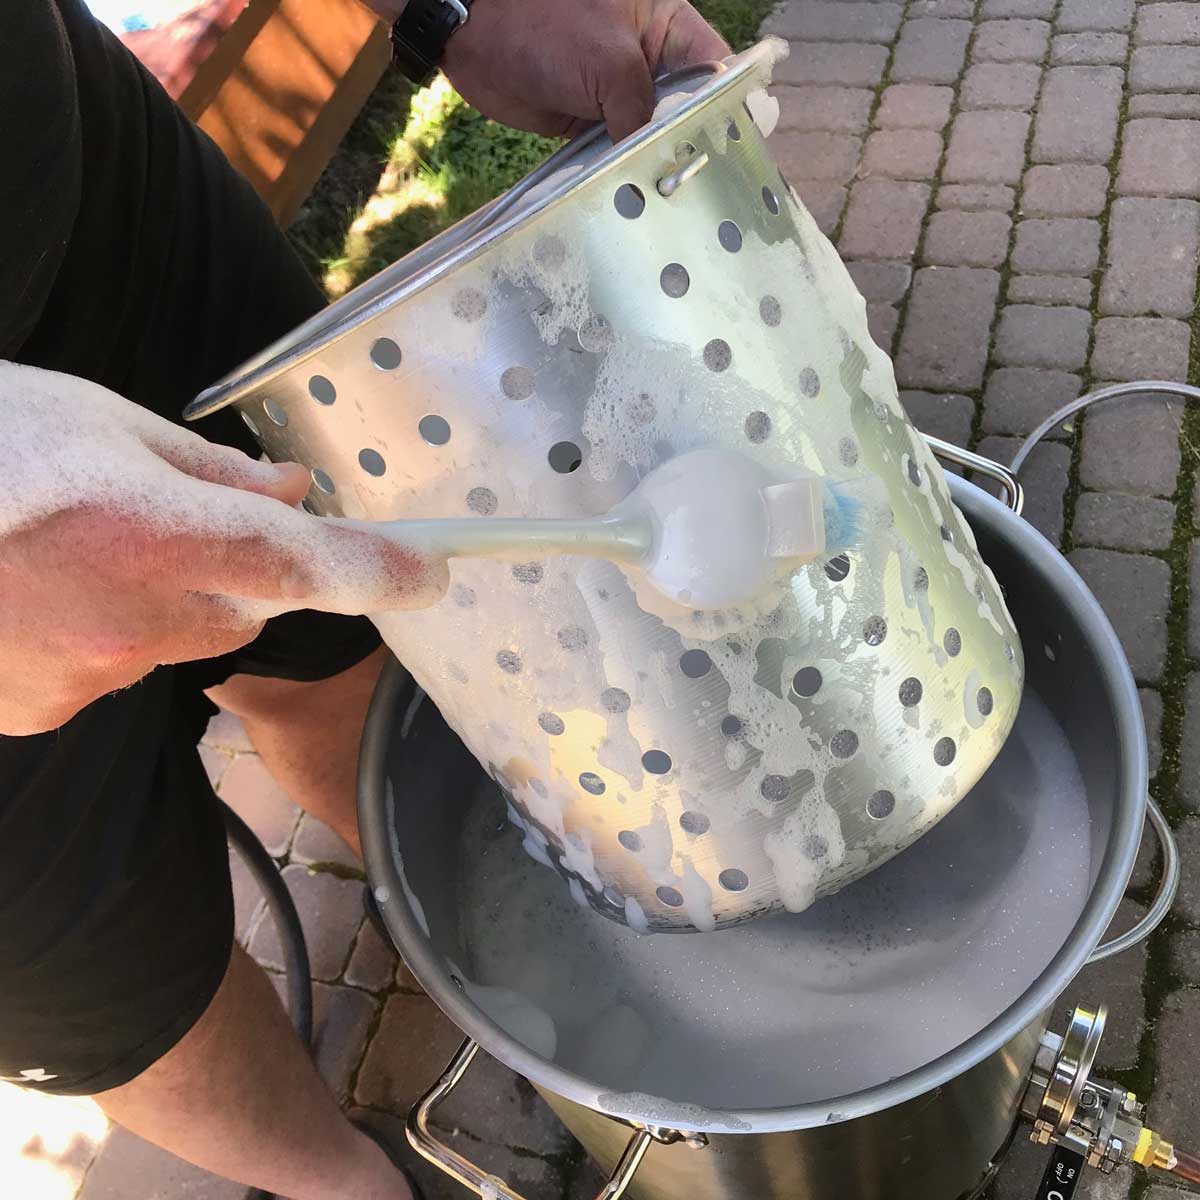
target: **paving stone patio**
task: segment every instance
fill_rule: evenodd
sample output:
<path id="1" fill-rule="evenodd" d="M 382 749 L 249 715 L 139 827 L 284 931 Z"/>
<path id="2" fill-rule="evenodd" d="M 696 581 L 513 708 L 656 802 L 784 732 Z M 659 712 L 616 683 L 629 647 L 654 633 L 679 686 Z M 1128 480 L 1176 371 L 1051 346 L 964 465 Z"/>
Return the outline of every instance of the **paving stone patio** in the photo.
<path id="1" fill-rule="evenodd" d="M 1200 360 L 1192 344 L 1200 218 L 1200 3 L 1121 0 L 788 0 L 764 26 L 793 44 L 778 73 L 782 115 L 774 152 L 822 226 L 835 239 L 867 301 L 874 336 L 894 354 L 904 402 L 920 428 L 1002 459 L 1054 408 L 1093 385 L 1149 378 L 1200 381 Z M 1112 1015 L 1099 1066 L 1151 1101 L 1155 1124 L 1187 1146 L 1200 1147 L 1200 611 L 1188 598 L 1200 585 L 1200 534 L 1193 509 L 1200 417 L 1160 395 L 1089 412 L 1054 433 L 1027 465 L 1028 516 L 1079 569 L 1113 619 L 1140 686 L 1159 798 L 1178 832 L 1186 877 L 1174 913 L 1147 945 L 1085 971 L 1064 999 L 1106 1000 Z M 443 1065 L 459 1037 L 362 919 L 357 866 L 345 846 L 325 827 L 300 813 L 267 774 L 236 720 L 216 718 L 201 749 L 219 794 L 246 818 L 281 864 L 305 922 L 316 985 L 317 1062 L 345 1103 L 402 1114 Z M 231 1200 L 244 1192 L 112 1129 L 89 1102 L 32 1097 L 0 1084 L 0 1194 L 32 1200 Z M 523 1079 L 488 1061 L 441 1118 L 444 1132 L 534 1200 L 595 1195 L 600 1179 Z M 235 856 L 238 936 L 270 972 L 280 969 L 278 942 L 255 889 Z M 993 1185 L 994 1200 L 1030 1197 L 1046 1155 L 1018 1140 Z M 1122 1173 L 1087 1176 L 1079 1194 L 1097 1200 L 1167 1200 L 1178 1193 Z M 1152 896 L 1157 856 L 1144 848 L 1117 925 L 1135 921 Z M 421 1164 L 416 1169 L 430 1200 L 466 1195 Z"/>

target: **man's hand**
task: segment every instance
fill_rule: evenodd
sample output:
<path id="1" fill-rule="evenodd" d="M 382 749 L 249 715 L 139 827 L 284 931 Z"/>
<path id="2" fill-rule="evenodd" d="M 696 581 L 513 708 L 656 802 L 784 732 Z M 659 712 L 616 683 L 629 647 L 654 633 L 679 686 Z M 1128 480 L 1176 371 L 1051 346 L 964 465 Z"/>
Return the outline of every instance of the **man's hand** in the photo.
<path id="1" fill-rule="evenodd" d="M 303 607 L 356 613 L 426 603 L 441 592 L 445 567 L 433 566 L 367 530 L 309 515 L 293 507 L 308 491 L 308 472 L 296 464 L 272 465 L 202 439 L 91 383 L 56 373 L 0 362 L 0 428 L 5 449 L 5 498 L 0 507 L 0 734 L 23 735 L 55 729 L 96 698 L 138 680 L 158 665 L 216 656 L 251 641 L 268 615 Z"/>
<path id="2" fill-rule="evenodd" d="M 519 128 L 551 136 L 568 136 L 587 123 L 604 119 L 615 142 L 649 121 L 655 104 L 653 79 L 658 73 L 724 57 L 730 48 L 686 0 L 475 0 L 468 21 L 449 38 L 443 68 L 463 97 L 487 116 Z M 387 17 L 399 12 L 398 0 L 368 0 L 369 6 Z"/>

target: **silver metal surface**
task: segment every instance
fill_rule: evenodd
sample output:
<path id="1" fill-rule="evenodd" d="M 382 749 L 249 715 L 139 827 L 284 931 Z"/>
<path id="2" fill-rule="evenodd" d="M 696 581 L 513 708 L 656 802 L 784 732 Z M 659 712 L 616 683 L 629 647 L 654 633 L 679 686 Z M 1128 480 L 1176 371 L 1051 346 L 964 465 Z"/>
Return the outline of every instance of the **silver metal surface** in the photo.
<path id="1" fill-rule="evenodd" d="M 1010 1008 L 955 1049 L 916 1070 L 859 1092 L 795 1106 L 698 1112 L 662 1099 L 655 1120 L 674 1129 L 705 1131 L 711 1144 L 701 1153 L 678 1147 L 652 1146 L 629 1193 L 638 1200 L 811 1200 L 837 1193 L 902 1200 L 955 1200 L 984 1180 L 1014 1121 L 1045 1023 L 1045 1014 L 1082 966 L 1112 917 L 1132 864 L 1144 811 L 1146 760 L 1137 694 L 1112 629 L 1082 583 L 1047 542 L 995 500 L 957 478 L 950 484 L 1012 599 L 1014 615 L 1026 645 L 1054 647 L 1055 658 L 1032 656 L 1038 692 L 1063 720 L 1083 773 L 1092 822 L 1093 874 L 1090 899 L 1058 953 Z M 360 823 L 368 869 L 390 931 L 419 982 L 456 1023 L 503 1062 L 532 1081 L 602 1166 L 612 1167 L 629 1133 L 619 1120 L 645 1120 L 645 1112 L 616 1106 L 603 1087 L 536 1054 L 493 1022 L 454 981 L 454 962 L 465 954 L 456 933 L 457 848 L 471 768 L 438 759 L 402 785 L 413 800 L 397 822 L 386 798 L 389 754 L 401 714 L 395 710 L 403 675 L 393 669 L 382 682 L 365 732 L 360 777 Z M 405 770 L 417 770 L 434 749 L 418 742 Z M 409 897 L 416 891 L 424 911 L 419 918 Z M 751 997 L 759 981 L 748 978 L 744 985 Z M 740 1070 L 736 1060 L 722 1064 L 730 1073 Z"/>
<path id="2" fill-rule="evenodd" d="M 1004 492 L 1004 500 L 1016 515 L 1022 515 L 1024 504 L 1024 489 L 1017 477 L 1015 469 L 1007 467 L 986 457 L 960 447 L 929 434 L 923 434 L 925 441 L 937 457 L 978 473 L 1000 484 Z"/>
<path id="3" fill-rule="evenodd" d="M 1140 920 L 1124 933 L 1098 946 L 1088 959 L 1090 964 L 1121 953 L 1144 940 L 1154 931 L 1170 911 L 1180 883 L 1181 867 L 1179 852 L 1173 833 L 1158 805 L 1149 795 L 1146 801 L 1146 823 L 1156 836 L 1162 852 L 1163 860 L 1158 887 L 1152 904 Z"/>
<path id="4" fill-rule="evenodd" d="M 1200 389 L 1184 383 L 1160 380 L 1144 380 L 1135 382 L 1114 384 L 1083 395 L 1056 410 L 1026 437 L 1014 456 L 1010 469 L 1015 474 L 1020 472 L 1033 448 L 1051 431 L 1064 421 L 1079 412 L 1100 402 L 1121 397 L 1143 394 L 1165 394 L 1178 396 L 1188 400 L 1200 400 Z"/>
<path id="5" fill-rule="evenodd" d="M 436 1136 L 429 1127 L 429 1120 L 437 1106 L 446 1099 L 462 1080 L 481 1047 L 468 1038 L 459 1048 L 441 1076 L 411 1110 L 406 1127 L 409 1142 L 424 1158 L 461 1184 L 489 1200 L 523 1200 L 522 1196 L 497 1177 L 485 1171 Z M 596 1200 L 619 1200 L 626 1192 L 648 1149 L 656 1143 L 664 1145 L 684 1140 L 684 1135 L 671 1131 L 643 1128 L 628 1129 L 626 1142 Z"/>
<path id="6" fill-rule="evenodd" d="M 1020 705 L 1023 653 L 993 576 L 978 554 L 932 454 L 899 407 L 890 361 L 869 339 L 864 304 L 834 250 L 784 182 L 746 105 L 764 83 L 773 50 L 761 47 L 690 78 L 695 91 L 617 147 L 591 134 L 515 200 L 502 199 L 466 227 L 383 274 L 197 402 L 193 415 L 232 401 L 255 423 L 269 457 L 300 461 L 315 473 L 308 505 L 319 514 L 375 520 L 438 517 L 563 518 L 607 514 L 653 468 L 699 446 L 730 446 L 762 463 L 817 473 L 850 493 L 860 509 L 845 547 L 798 571 L 761 611 L 665 612 L 618 566 L 574 557 L 532 565 L 454 558 L 449 595 L 432 609 L 377 617 L 386 640 L 504 790 L 540 854 L 599 912 L 640 929 L 701 930 L 808 904 L 881 865 L 949 813 L 1003 746 Z"/>
<path id="7" fill-rule="evenodd" d="M 1077 1006 L 1070 1015 L 1067 1032 L 1063 1036 L 1047 1031 L 1038 1050 L 1022 1106 L 1022 1115 L 1033 1123 L 1032 1140 L 1039 1145 L 1062 1144 L 1083 1157 L 1088 1165 L 1105 1173 L 1132 1162 L 1148 1168 L 1171 1171 L 1177 1163 L 1174 1146 L 1144 1124 L 1145 1107 L 1132 1092 L 1114 1083 L 1090 1077 L 1105 1023 L 1106 1011 L 1103 1006 Z"/>
<path id="8" fill-rule="evenodd" d="M 683 1145 L 651 1146 L 628 1193 L 632 1200 L 882 1200 L 958 1200 L 975 1194 L 999 1159 L 1010 1136 L 1041 1029 L 1040 1022 L 1017 1034 L 996 1052 L 938 1088 L 881 1111 L 848 1121 L 767 1134 L 710 1133 L 708 1147 L 698 1152 Z M 625 1128 L 604 1115 L 538 1087 L 545 1100 L 602 1170 L 609 1170 L 621 1154 Z"/>
<path id="9" fill-rule="evenodd" d="M 656 189 L 661 196 L 668 199 L 683 185 L 702 170 L 710 161 L 708 153 L 697 151 L 695 147 L 688 144 L 682 154 L 677 157 L 677 166 L 657 180 Z"/>
<path id="10" fill-rule="evenodd" d="M 1039 1101 L 1033 1139 L 1042 1144 L 1065 1141 L 1080 1098 L 1093 1066 L 1107 1018 L 1107 1009 L 1103 1004 L 1092 1010 L 1079 1006 L 1073 1009 L 1067 1031 L 1062 1037 Z"/>

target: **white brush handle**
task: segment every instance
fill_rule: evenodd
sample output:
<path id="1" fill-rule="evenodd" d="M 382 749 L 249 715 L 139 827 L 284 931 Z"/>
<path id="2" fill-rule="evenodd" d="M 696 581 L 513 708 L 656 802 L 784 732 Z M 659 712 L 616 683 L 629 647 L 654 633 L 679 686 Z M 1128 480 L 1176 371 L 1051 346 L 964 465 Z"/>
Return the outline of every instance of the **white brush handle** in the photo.
<path id="1" fill-rule="evenodd" d="M 627 514 L 565 519 L 501 518 L 452 518 L 400 520 L 370 523 L 371 530 L 433 558 L 482 557 L 516 560 L 563 555 L 577 555 L 630 563 L 643 559 L 653 546 L 653 531 L 649 519 Z"/>

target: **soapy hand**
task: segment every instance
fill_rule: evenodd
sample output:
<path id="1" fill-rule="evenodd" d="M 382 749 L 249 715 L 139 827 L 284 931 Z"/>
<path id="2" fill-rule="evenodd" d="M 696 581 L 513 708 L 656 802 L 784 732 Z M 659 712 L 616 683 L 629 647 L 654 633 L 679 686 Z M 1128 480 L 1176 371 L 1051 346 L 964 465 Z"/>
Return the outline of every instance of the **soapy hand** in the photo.
<path id="1" fill-rule="evenodd" d="M 658 73 L 724 57 L 730 48 L 686 0 L 476 0 L 465 25 L 449 38 L 443 68 L 461 95 L 490 118 L 530 131 L 553 136 L 569 136 L 588 123 L 604 119 L 615 142 L 649 121 L 656 101 L 652 79 Z M 399 11 L 397 0 L 367 0 L 372 8 L 386 16 Z"/>
<path id="2" fill-rule="evenodd" d="M 295 509 L 310 483 L 302 466 L 260 463 L 233 449 L 209 443 L 100 387 L 71 376 L 0 362 L 0 427 L 6 452 L 5 501 L 0 508 L 0 734 L 27 735 L 57 728 L 92 700 L 141 678 L 160 664 L 214 657 L 251 641 L 267 616 L 300 607 L 357 613 L 427 603 L 443 588 L 445 572 L 374 534 Z"/>

